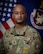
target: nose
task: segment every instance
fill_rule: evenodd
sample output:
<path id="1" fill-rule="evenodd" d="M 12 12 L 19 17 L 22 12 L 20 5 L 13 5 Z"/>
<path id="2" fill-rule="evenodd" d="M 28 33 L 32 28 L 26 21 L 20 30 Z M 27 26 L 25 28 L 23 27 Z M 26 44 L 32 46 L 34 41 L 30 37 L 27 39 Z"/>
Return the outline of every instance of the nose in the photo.
<path id="1" fill-rule="evenodd" d="M 19 13 L 19 17 L 21 17 L 21 13 Z"/>

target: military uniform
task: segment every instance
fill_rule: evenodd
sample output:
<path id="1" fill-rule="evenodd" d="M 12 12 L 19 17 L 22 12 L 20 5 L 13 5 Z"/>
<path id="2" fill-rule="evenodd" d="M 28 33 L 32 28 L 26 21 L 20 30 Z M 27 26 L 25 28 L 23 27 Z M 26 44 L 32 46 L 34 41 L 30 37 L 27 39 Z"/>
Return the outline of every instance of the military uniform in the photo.
<path id="1" fill-rule="evenodd" d="M 36 30 L 31 27 L 27 25 L 25 26 L 21 29 L 17 29 L 14 27 L 6 31 L 3 37 L 3 41 L 5 49 L 6 54 L 38 54 L 40 50 L 41 46 L 41 39 L 39 34 Z"/>

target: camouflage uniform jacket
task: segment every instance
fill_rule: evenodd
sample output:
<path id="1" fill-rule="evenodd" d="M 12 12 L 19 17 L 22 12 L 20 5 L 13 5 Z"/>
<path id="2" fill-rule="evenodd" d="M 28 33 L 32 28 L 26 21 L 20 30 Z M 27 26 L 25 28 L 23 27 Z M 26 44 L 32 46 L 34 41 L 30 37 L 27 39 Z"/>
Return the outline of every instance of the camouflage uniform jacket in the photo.
<path id="1" fill-rule="evenodd" d="M 14 27 L 6 31 L 3 37 L 3 41 L 5 49 L 6 54 L 38 54 L 40 50 L 41 42 L 41 38 L 38 32 L 39 31 L 37 31 L 31 27 L 27 25 L 25 26 L 21 29 L 17 29 Z"/>

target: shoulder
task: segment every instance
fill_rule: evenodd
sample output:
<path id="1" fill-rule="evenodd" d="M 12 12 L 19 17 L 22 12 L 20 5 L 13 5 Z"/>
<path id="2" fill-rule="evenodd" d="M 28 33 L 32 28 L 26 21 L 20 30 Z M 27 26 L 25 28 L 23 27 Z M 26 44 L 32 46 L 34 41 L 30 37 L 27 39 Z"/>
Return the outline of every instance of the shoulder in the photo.
<path id="1" fill-rule="evenodd" d="M 33 36 L 40 37 L 40 33 L 34 28 L 28 25 L 27 26 L 27 31 L 28 35 Z"/>
<path id="2" fill-rule="evenodd" d="M 14 36 L 13 34 L 12 34 L 14 30 L 14 26 L 13 28 L 11 28 L 7 30 L 6 31 L 3 36 L 2 38 L 3 40 L 4 45 L 7 43 L 9 43 L 9 40 L 12 40 Z M 6 43 L 5 44 L 5 42 L 6 42 Z"/>
<path id="3" fill-rule="evenodd" d="M 28 25 L 27 26 L 27 30 L 33 32 L 38 32 L 36 29 Z"/>
<path id="4" fill-rule="evenodd" d="M 5 33 L 3 35 L 3 39 L 6 38 L 10 38 L 8 37 L 12 36 L 12 34 L 14 31 L 14 27 L 11 28 L 5 31 Z"/>

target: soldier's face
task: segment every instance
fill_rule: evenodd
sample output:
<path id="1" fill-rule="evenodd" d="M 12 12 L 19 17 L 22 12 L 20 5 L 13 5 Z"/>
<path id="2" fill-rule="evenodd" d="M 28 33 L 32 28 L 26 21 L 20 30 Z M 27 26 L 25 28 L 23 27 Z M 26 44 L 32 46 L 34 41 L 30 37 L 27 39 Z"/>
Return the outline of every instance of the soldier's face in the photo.
<path id="1" fill-rule="evenodd" d="M 14 8 L 13 16 L 13 20 L 14 19 L 16 23 L 20 23 L 24 22 L 26 17 L 26 13 L 25 8 L 21 6 L 18 6 Z"/>

